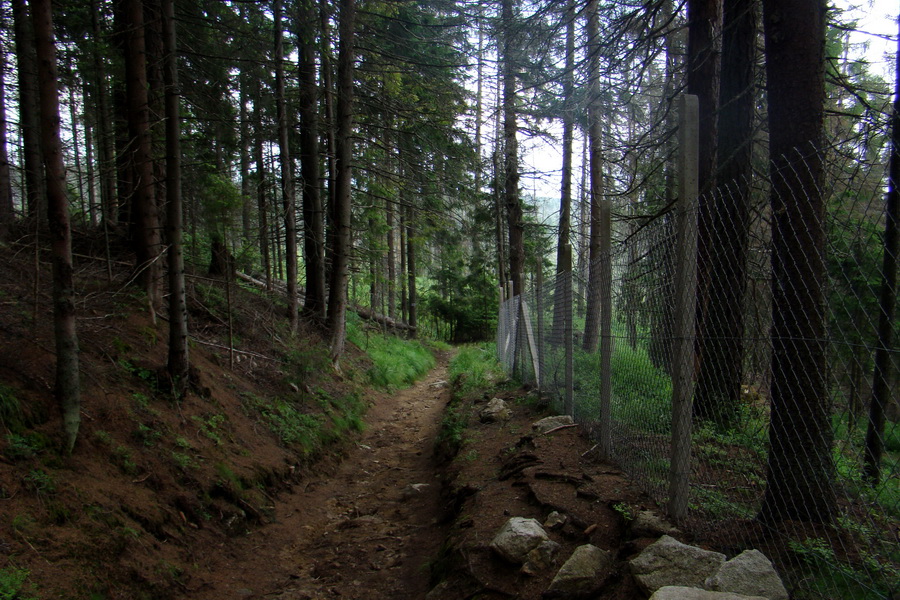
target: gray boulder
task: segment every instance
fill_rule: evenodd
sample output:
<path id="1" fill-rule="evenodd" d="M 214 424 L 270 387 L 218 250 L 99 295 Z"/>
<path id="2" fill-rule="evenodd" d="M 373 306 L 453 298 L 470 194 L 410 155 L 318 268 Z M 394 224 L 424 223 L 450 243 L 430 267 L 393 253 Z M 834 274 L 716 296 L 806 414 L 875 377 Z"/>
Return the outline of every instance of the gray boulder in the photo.
<path id="1" fill-rule="evenodd" d="M 549 541 L 549 537 L 538 521 L 532 518 L 512 517 L 504 524 L 491 542 L 490 547 L 501 556 L 512 563 L 521 564 L 525 562 L 529 552 L 537 547 L 544 541 Z"/>
<path id="2" fill-rule="evenodd" d="M 487 423 L 509 420 L 511 413 L 505 401 L 499 398 L 493 398 L 484 409 L 481 410 L 480 415 L 480 421 Z"/>
<path id="3" fill-rule="evenodd" d="M 789 596 L 781 580 L 769 559 L 762 553 L 757 550 L 747 550 L 731 560 L 724 563 L 717 573 L 707 579 L 704 586 L 707 590 L 730 592 L 741 594 L 760 596 L 773 600 L 788 600 Z"/>
<path id="4" fill-rule="evenodd" d="M 733 593 L 709 591 L 696 588 L 679 586 L 666 586 L 657 590 L 650 598 L 650 600 L 767 600 L 766 598 L 757 596 L 747 596 Z"/>
<path id="5" fill-rule="evenodd" d="M 550 584 L 548 591 L 554 594 L 569 594 L 576 595 L 590 593 L 598 587 L 598 577 L 611 566 L 614 560 L 613 556 L 608 552 L 590 544 L 577 547 L 572 555 L 562 566 Z"/>
<path id="6" fill-rule="evenodd" d="M 708 551 L 682 543 L 667 535 L 648 547 L 630 562 L 631 571 L 638 583 L 646 592 L 651 593 L 665 586 L 681 586 L 702 588 L 705 581 L 719 570 L 725 561 L 725 556 L 720 553 Z"/>
<path id="7" fill-rule="evenodd" d="M 674 526 L 652 511 L 648 510 L 641 510 L 630 524 L 630 532 L 633 537 L 657 537 L 663 535 L 670 535 L 679 532 Z"/>
<path id="8" fill-rule="evenodd" d="M 538 434 L 543 434 L 560 426 L 571 425 L 575 423 L 572 417 L 568 415 L 558 415 L 544 418 L 532 424 L 532 429 Z"/>

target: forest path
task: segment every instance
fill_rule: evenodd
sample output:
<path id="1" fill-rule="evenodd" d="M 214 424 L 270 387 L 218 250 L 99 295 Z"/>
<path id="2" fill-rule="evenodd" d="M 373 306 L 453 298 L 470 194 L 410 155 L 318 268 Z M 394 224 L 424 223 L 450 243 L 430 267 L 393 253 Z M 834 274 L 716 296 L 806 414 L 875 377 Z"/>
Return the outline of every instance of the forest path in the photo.
<path id="1" fill-rule="evenodd" d="M 433 446 L 451 390 L 446 386 L 448 355 L 440 353 L 437 366 L 412 387 L 393 394 L 377 394 L 366 416 L 367 428 L 333 472 L 302 479 L 292 492 L 278 497 L 274 521 L 243 537 L 228 540 L 216 548 L 205 549 L 195 562 L 206 567 L 197 579 L 192 578 L 186 598 L 201 600 L 249 598 L 291 600 L 317 600 L 321 598 L 364 599 L 422 599 L 426 594 L 429 572 L 427 562 L 435 557 L 447 533 L 438 522 L 443 512 Z"/>

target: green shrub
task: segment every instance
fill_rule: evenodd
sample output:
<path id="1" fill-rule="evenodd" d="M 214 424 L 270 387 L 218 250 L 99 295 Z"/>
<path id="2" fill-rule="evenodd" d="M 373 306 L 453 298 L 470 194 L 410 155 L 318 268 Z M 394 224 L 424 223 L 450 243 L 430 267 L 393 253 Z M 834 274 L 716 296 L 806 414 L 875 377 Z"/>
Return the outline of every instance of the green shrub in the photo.
<path id="1" fill-rule="evenodd" d="M 16 567 L 9 567 L 0 570 L 0 600 L 24 600 L 22 593 L 25 581 L 29 575 L 29 571 Z"/>

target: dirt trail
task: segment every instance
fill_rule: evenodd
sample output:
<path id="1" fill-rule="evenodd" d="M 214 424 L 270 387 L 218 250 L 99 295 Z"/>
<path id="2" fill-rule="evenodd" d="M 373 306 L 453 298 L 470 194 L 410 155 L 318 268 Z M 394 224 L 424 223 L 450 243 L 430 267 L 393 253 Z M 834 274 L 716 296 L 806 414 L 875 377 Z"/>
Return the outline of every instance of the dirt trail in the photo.
<path id="1" fill-rule="evenodd" d="M 392 395 L 380 395 L 367 413 L 367 429 L 335 471 L 302 480 L 291 493 L 280 496 L 275 508 L 275 521 L 243 537 L 231 539 L 196 556 L 195 563 L 206 567 L 188 586 L 193 590 L 183 598 L 202 600 L 245 598 L 307 600 L 323 598 L 410 599 L 424 597 L 428 581 L 427 562 L 437 553 L 446 533 L 437 523 L 442 511 L 432 448 L 449 394 L 447 387 L 438 383 L 447 380 L 447 357 L 440 357 L 439 365 L 415 386 Z"/>

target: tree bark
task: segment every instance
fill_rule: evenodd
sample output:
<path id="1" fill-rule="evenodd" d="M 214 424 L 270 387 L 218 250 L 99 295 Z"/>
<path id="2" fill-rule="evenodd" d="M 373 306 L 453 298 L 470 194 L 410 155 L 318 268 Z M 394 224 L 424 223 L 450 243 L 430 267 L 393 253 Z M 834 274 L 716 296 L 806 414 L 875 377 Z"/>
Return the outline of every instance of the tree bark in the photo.
<path id="1" fill-rule="evenodd" d="M 833 436 L 829 416 L 829 399 L 825 378 L 828 369 L 826 359 L 824 200 L 821 194 L 824 108 L 824 51 L 826 6 L 824 0 L 763 0 L 768 104 L 772 221 L 772 269 L 773 293 L 771 409 L 766 487 L 759 519 L 768 523 L 786 520 L 825 522 L 832 520 L 836 509 L 831 441 Z"/>
<path id="2" fill-rule="evenodd" d="M 162 18 L 164 53 L 165 114 L 166 160 L 167 239 L 168 243 L 169 324 L 168 373 L 173 383 L 173 388 L 177 396 L 182 396 L 189 382 L 189 355 L 187 314 L 182 237 L 183 227 L 182 213 L 180 103 L 174 8 L 174 0 L 162 0 Z"/>
<path id="3" fill-rule="evenodd" d="M 410 327 L 410 338 L 416 337 L 418 316 L 417 307 L 416 264 L 415 236 L 414 227 L 414 210 L 411 204 L 406 206 L 406 222 L 407 232 L 406 236 L 407 250 L 408 301 L 408 323 Z"/>
<path id="4" fill-rule="evenodd" d="M 8 123 L 6 113 L 5 78 L 6 68 L 6 49 L 0 46 L 0 240 L 6 239 L 10 226 L 14 223 L 14 212 L 12 190 L 7 145 L 7 131 Z"/>
<path id="5" fill-rule="evenodd" d="M 102 213 L 105 228 L 118 222 L 118 204 L 116 196 L 116 168 L 114 154 L 114 143 L 112 130 L 110 126 L 109 103 L 104 61 L 99 49 L 95 43 L 92 53 L 92 57 L 94 68 L 94 77 L 98 133 L 97 137 L 98 155 L 98 166 L 100 182 Z M 101 33 L 97 0 L 91 0 L 91 23 L 94 39 L 100 39 Z"/>
<path id="6" fill-rule="evenodd" d="M 328 327 L 330 334 L 330 357 L 335 368 L 339 370 L 339 361 L 344 351 L 346 327 L 347 293 L 350 254 L 352 247 L 351 213 L 352 209 L 351 188 L 352 178 L 353 88 L 355 55 L 354 36 L 356 6 L 354 0 L 340 0 L 337 107 L 336 160 L 335 192 L 333 214 L 334 241 L 328 312 Z"/>
<path id="7" fill-rule="evenodd" d="M 265 167 L 264 146 L 265 141 L 263 132 L 262 115 L 259 105 L 259 98 L 256 98 L 255 106 L 256 118 L 255 146 L 256 152 L 255 156 L 257 180 L 257 196 L 259 248 L 261 253 L 266 285 L 266 290 L 270 292 L 273 290 L 272 271 L 270 253 L 269 238 L 266 173 Z"/>
<path id="8" fill-rule="evenodd" d="M 42 220 L 45 214 L 46 194 L 44 167 L 42 162 L 40 110 L 38 102 L 38 82 L 35 52 L 34 31 L 29 19 L 29 10 L 25 0 L 12 0 L 18 76 L 19 80 L 19 118 L 22 138 L 26 207 L 28 215 Z"/>
<path id="9" fill-rule="evenodd" d="M 276 0 L 273 4 L 275 43 L 274 59 L 275 63 L 276 97 L 279 149 L 281 169 L 281 181 L 284 211 L 285 241 L 285 260 L 287 292 L 288 317 L 292 334 L 297 332 L 299 313 L 299 301 L 297 285 L 298 269 L 296 224 L 293 167 L 290 151 L 289 132 L 291 126 L 287 113 L 287 104 L 285 96 L 282 11 L 282 0 Z"/>
<path id="10" fill-rule="evenodd" d="M 146 293 L 149 306 L 154 313 L 161 307 L 162 299 L 160 252 L 160 225 L 154 180 L 147 73 L 143 4 L 142 0 L 124 0 L 124 16 L 126 21 L 125 40 L 126 94 L 127 114 L 131 153 L 133 194 L 131 210 L 132 241 L 136 255 L 136 279 Z"/>
<path id="11" fill-rule="evenodd" d="M 321 194 L 321 181 L 319 160 L 318 89 L 316 74 L 316 12 L 313 0 L 298 1 L 299 85 L 300 141 L 304 227 L 304 239 L 306 284 L 304 306 L 306 313 L 323 322 L 326 315 L 325 253 L 324 210 Z"/>
<path id="12" fill-rule="evenodd" d="M 31 4 L 35 49 L 36 47 L 38 90 L 40 102 L 41 144 L 47 177 L 46 182 L 48 215 L 53 271 L 54 328 L 56 345 L 56 397 L 62 412 L 66 452 L 70 454 L 76 441 L 80 422 L 80 386 L 78 344 L 76 329 L 74 284 L 70 226 L 66 188 L 66 175 L 60 138 L 60 121 L 56 56 L 50 0 L 32 0 Z"/>
<path id="13" fill-rule="evenodd" d="M 501 58 L 503 73 L 503 104 L 504 162 L 504 202 L 507 209 L 510 269 L 509 275 L 513 282 L 513 295 L 521 295 L 524 290 L 524 229 L 523 210 L 519 190 L 518 147 L 517 140 L 517 121 L 516 38 L 514 16 L 516 0 L 502 0 L 503 54 Z"/>
<path id="14" fill-rule="evenodd" d="M 886 218 L 883 245 L 882 279 L 879 302 L 878 343 L 876 347 L 872 397 L 866 436 L 864 475 L 874 485 L 878 484 L 880 477 L 880 465 L 884 450 L 885 408 L 891 399 L 892 362 L 897 285 L 897 260 L 900 249 L 900 232 L 898 228 L 900 217 L 900 37 L 898 37 L 898 47 L 896 57 L 894 100 L 891 124 L 892 132 L 888 173 L 888 188 L 885 213 Z"/>
<path id="15" fill-rule="evenodd" d="M 708 252 L 708 293 L 699 363 L 700 367 L 693 409 L 694 417 L 714 421 L 726 429 L 734 423 L 739 409 L 742 374 L 744 314 L 743 300 L 746 288 L 746 266 L 749 234 L 750 190 L 753 126 L 756 105 L 755 78 L 757 22 L 757 0 L 725 0 L 724 8 L 723 43 L 718 130 L 718 187 L 711 195 L 713 206 L 711 213 L 708 241 L 713 252 Z"/>
<path id="16" fill-rule="evenodd" d="M 597 0 L 591 0 L 587 7 L 587 31 L 589 54 L 589 106 L 588 110 L 589 132 L 590 223 L 589 256 L 589 277 L 583 348 L 586 352 L 594 352 L 599 344 L 602 304 L 601 291 L 602 268 L 601 259 L 603 241 L 602 236 L 605 220 L 609 218 L 608 210 L 604 206 L 603 194 L 602 151 L 602 133 L 599 76 L 600 65 L 599 60 L 600 49 L 598 4 Z"/>
<path id="17" fill-rule="evenodd" d="M 574 120 L 574 108 L 571 103 L 574 91 L 575 20 L 576 16 L 574 0 L 568 0 L 563 18 L 566 19 L 566 44 L 565 65 L 563 77 L 563 103 L 562 110 L 563 132 L 562 136 L 563 146 L 559 221 L 556 268 L 556 278 L 554 290 L 554 313 L 550 341 L 555 344 L 562 343 L 567 314 L 572 308 L 572 298 L 563 298 L 563 277 L 567 276 L 564 271 L 571 271 L 571 234 L 572 166 Z"/>

